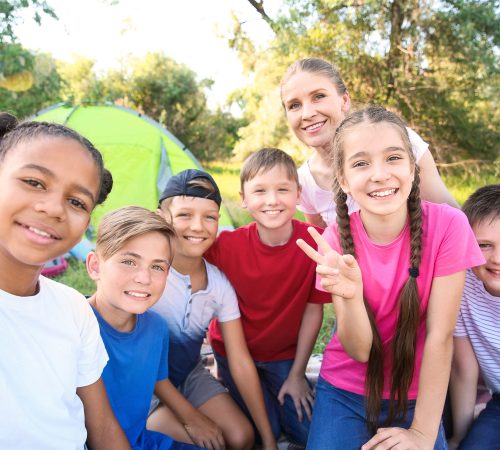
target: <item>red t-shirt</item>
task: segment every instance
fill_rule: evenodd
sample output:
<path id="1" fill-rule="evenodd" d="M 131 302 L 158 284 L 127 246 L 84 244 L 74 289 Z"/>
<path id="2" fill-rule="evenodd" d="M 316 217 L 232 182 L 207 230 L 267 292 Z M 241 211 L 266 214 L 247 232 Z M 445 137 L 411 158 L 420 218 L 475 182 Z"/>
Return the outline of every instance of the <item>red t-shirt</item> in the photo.
<path id="1" fill-rule="evenodd" d="M 206 259 L 221 269 L 232 284 L 237 294 L 243 327 L 248 347 L 253 359 L 257 361 L 276 361 L 295 358 L 299 330 L 305 307 L 308 302 L 322 304 L 331 302 L 331 295 L 315 289 L 315 272 L 316 264 L 296 245 L 296 240 L 301 238 L 316 249 L 316 244 L 307 231 L 308 224 L 293 219 L 293 234 L 285 245 L 270 247 L 260 241 L 255 222 L 231 232 L 225 231 L 221 233 L 216 242 L 205 255 Z M 212 345 L 217 353 L 225 355 L 222 336 L 218 323 L 214 319 L 209 330 L 209 337 Z"/>

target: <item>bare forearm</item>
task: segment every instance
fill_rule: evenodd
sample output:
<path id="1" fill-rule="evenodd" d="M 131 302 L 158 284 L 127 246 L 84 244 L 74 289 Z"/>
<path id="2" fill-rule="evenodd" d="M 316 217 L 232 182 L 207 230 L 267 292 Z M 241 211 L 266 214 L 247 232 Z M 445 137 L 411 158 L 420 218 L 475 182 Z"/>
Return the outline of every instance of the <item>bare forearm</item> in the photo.
<path id="1" fill-rule="evenodd" d="M 229 365 L 232 376 L 245 403 L 262 438 L 263 444 L 273 443 L 275 442 L 265 405 L 260 383 L 257 371 L 253 362 L 249 356 L 234 361 L 233 359 L 229 360 Z"/>
<path id="2" fill-rule="evenodd" d="M 373 339 L 373 336 L 366 308 L 361 294 L 353 299 L 344 300 L 344 299 L 335 295 L 333 303 L 336 315 L 337 335 L 345 350 L 351 357 L 357 361 L 364 362 L 368 361 L 369 356 Z"/>
<path id="3" fill-rule="evenodd" d="M 432 440 L 436 438 L 442 414 L 450 372 L 452 352 L 452 336 L 451 335 L 445 337 L 428 335 L 426 339 L 420 374 L 419 386 L 414 418 L 411 427 L 421 432 Z"/>
<path id="4" fill-rule="evenodd" d="M 89 433 L 88 440 L 89 447 L 93 450 L 129 450 L 130 446 L 127 438 L 117 421 L 108 421 L 108 423 L 99 428 L 99 432 Z"/>
<path id="5" fill-rule="evenodd" d="M 453 363 L 450 378 L 450 390 L 452 410 L 453 426 L 453 437 L 459 443 L 465 436 L 468 429 L 472 423 L 474 418 L 474 410 L 477 393 L 478 372 L 477 365 L 469 364 L 465 367 L 459 363 Z"/>
<path id="6" fill-rule="evenodd" d="M 293 376 L 298 376 L 303 377 L 313 348 L 322 324 L 323 316 L 323 305 L 321 304 L 308 303 L 306 306 L 300 328 L 298 337 L 296 355 L 290 373 Z"/>

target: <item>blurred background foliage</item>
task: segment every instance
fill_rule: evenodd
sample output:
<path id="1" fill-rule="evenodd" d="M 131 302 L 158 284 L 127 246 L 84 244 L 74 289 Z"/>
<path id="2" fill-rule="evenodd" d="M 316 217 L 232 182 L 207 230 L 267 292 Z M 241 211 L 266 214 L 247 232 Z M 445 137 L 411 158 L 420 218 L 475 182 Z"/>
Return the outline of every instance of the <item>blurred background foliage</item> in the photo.
<path id="1" fill-rule="evenodd" d="M 445 166 L 465 160 L 471 160 L 497 171 L 499 132 L 499 54 L 500 30 L 498 14 L 500 4 L 495 0 L 284 0 L 281 9 L 271 17 L 267 14 L 265 0 L 248 0 L 275 34 L 265 47 L 259 47 L 246 35 L 243 21 L 233 15 L 234 27 L 227 37 L 228 45 L 238 54 L 249 80 L 248 85 L 231 94 L 225 105 L 214 110 L 207 106 L 207 95 L 213 80 L 201 79 L 189 68 L 160 53 L 150 53 L 140 59 L 132 57 L 122 62 L 121 67 L 98 74 L 91 59 L 76 55 L 72 62 L 57 61 L 49 54 L 41 54 L 22 47 L 16 38 L 13 27 L 23 10 L 33 11 L 33 21 L 38 24 L 45 16 L 57 17 L 48 0 L 0 0 L 0 108 L 14 113 L 20 117 L 28 117 L 43 107 L 62 101 L 78 104 L 88 102 L 115 102 L 141 111 L 164 125 L 191 149 L 201 161 L 240 160 L 260 147 L 273 146 L 285 149 L 300 162 L 306 158 L 308 150 L 291 135 L 286 124 L 279 95 L 280 80 L 288 65 L 297 59 L 309 56 L 321 57 L 335 64 L 344 78 L 355 105 L 373 103 L 382 104 L 398 113 L 430 143 L 436 160 Z"/>

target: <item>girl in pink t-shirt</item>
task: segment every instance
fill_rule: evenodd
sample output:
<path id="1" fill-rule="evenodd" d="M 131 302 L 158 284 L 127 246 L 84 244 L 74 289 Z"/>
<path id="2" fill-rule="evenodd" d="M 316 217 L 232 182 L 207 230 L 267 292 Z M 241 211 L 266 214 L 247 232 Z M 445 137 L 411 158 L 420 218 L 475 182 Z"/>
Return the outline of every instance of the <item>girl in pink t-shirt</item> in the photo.
<path id="1" fill-rule="evenodd" d="M 337 223 L 327 228 L 322 237 L 312 228 L 311 233 L 318 244 L 321 254 L 300 240 L 298 244 L 316 263 L 320 286 L 332 294 L 337 323 L 336 332 L 326 349 L 317 390 L 308 444 L 308 449 L 396 449 L 447 449 L 440 421 L 450 370 L 453 332 L 463 288 L 465 268 L 483 264 L 483 258 L 465 216 L 455 208 L 420 201 L 418 170 L 404 123 L 397 116 L 379 107 L 369 107 L 346 118 L 338 128 L 333 141 L 333 170 L 336 175 L 334 190 L 337 207 Z M 360 211 L 349 216 L 346 204 L 347 193 L 360 205 Z"/>

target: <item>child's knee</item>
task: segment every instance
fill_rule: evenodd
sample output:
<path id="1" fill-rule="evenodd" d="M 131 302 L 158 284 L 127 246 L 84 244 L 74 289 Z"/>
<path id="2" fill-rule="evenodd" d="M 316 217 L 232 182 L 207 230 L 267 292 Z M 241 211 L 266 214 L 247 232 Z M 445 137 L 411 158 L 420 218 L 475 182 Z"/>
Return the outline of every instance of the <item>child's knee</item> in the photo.
<path id="1" fill-rule="evenodd" d="M 240 421 L 237 425 L 230 428 L 224 435 L 227 447 L 232 450 L 249 450 L 253 447 L 255 435 L 253 429 L 251 425 L 248 421 Z"/>

